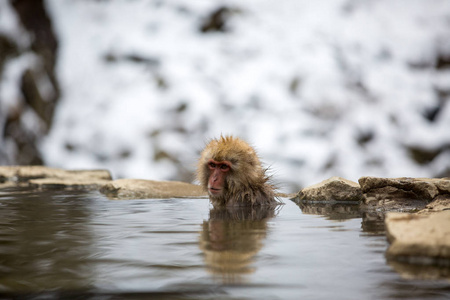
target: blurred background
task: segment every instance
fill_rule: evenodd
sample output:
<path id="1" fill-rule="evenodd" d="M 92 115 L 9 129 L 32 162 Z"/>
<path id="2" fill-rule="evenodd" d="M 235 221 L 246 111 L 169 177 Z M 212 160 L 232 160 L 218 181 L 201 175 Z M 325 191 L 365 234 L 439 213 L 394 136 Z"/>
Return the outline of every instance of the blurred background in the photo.
<path id="1" fill-rule="evenodd" d="M 390 177 L 450 177 L 450 0 L 282 0 L 278 1 L 262 0 L 3 0 L 0 6 L 0 165 L 43 165 L 74 169 L 108 168 L 115 178 L 133 178 L 193 181 L 197 156 L 207 141 L 222 134 L 232 134 L 248 140 L 257 150 L 283 192 L 291 192 L 335 175 L 354 180 L 367 175 Z"/>

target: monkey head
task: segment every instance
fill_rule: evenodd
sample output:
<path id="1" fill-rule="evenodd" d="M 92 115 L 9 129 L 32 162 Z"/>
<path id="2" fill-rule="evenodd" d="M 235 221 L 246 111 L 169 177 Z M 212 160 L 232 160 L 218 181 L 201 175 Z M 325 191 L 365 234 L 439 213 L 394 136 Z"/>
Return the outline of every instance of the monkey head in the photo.
<path id="1" fill-rule="evenodd" d="M 205 191 L 207 191 L 213 205 L 227 205 L 239 203 L 244 205 L 246 204 L 260 204 L 259 202 L 267 202 L 263 199 L 269 198 L 273 198 L 273 190 L 271 185 L 267 184 L 268 178 L 254 149 L 243 140 L 229 136 L 211 140 L 202 152 L 198 163 L 197 178 Z"/>

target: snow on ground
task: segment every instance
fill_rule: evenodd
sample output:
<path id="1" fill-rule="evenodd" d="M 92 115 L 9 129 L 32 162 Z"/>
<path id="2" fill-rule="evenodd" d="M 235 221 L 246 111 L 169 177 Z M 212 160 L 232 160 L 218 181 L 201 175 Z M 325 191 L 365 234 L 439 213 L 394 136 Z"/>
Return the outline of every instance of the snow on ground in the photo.
<path id="1" fill-rule="evenodd" d="M 46 0 L 60 44 L 57 72 L 63 93 L 55 118 L 53 129 L 42 145 L 45 162 L 52 166 L 71 168 L 109 168 L 115 177 L 192 180 L 198 153 L 208 139 L 224 134 L 233 134 L 248 140 L 256 147 L 263 161 L 272 168 L 276 182 L 288 192 L 333 176 L 342 176 L 355 181 L 363 175 L 390 176 L 435 176 L 450 167 L 450 150 L 444 151 L 429 164 L 418 164 L 412 159 L 407 147 L 412 145 L 430 149 L 450 145 L 450 113 L 449 96 L 438 98 L 437 91 L 450 91 L 450 69 L 436 69 L 438 55 L 450 55 L 450 2 L 446 0 L 382 0 L 374 1 L 330 0 L 312 1 L 288 0 L 208 1 L 204 0 L 98 1 Z M 201 32 L 200 28 L 210 14 L 220 6 L 230 7 L 225 32 Z M 433 122 L 426 119 L 423 113 L 439 105 L 443 107 Z"/>

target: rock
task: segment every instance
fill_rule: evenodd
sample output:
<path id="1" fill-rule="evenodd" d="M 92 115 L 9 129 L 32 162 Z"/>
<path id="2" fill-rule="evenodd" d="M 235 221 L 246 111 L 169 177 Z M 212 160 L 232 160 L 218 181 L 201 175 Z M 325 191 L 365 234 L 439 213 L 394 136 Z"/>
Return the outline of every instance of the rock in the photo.
<path id="1" fill-rule="evenodd" d="M 10 181 L 6 181 L 4 182 L 0 181 L 0 198 L 2 194 L 6 194 L 10 193 L 6 190 L 19 188 L 19 189 L 28 187 L 28 184 L 14 182 Z"/>
<path id="2" fill-rule="evenodd" d="M 18 182 L 22 183 L 27 182 L 29 185 L 40 188 L 75 188 L 79 189 L 84 188 L 89 189 L 101 187 L 111 180 L 111 176 L 108 170 L 66 170 L 54 168 L 50 168 L 41 166 L 2 166 L 0 169 L 0 182 Z"/>
<path id="3" fill-rule="evenodd" d="M 393 260 L 418 264 L 428 264 L 450 266 L 450 212 L 449 210 L 427 215 L 400 213 L 388 213 L 385 221 L 387 238 L 391 244 L 386 253 L 387 260 Z"/>
<path id="4" fill-rule="evenodd" d="M 438 178 L 434 179 L 427 179 L 430 180 L 436 186 L 440 194 L 446 194 L 450 195 L 450 178 L 443 178 L 439 179 Z"/>
<path id="5" fill-rule="evenodd" d="M 368 210 L 375 209 L 405 211 L 412 211 L 424 208 L 427 204 L 435 199 L 439 196 L 446 195 L 450 195 L 450 182 L 449 178 L 388 178 L 366 177 L 362 177 L 358 180 L 365 197 L 364 205 L 368 205 L 364 208 Z"/>
<path id="6" fill-rule="evenodd" d="M 358 183 L 339 177 L 332 177 L 315 185 L 305 188 L 300 191 L 297 196 L 299 200 L 314 201 L 360 201 L 364 199 L 363 194 Z"/>
<path id="7" fill-rule="evenodd" d="M 366 197 L 366 202 L 383 199 L 408 199 L 421 200 L 429 202 L 433 200 L 438 195 L 444 193 L 450 193 L 450 180 L 448 179 L 411 178 L 388 178 L 366 177 L 362 177 L 358 180 L 362 190 Z"/>
<path id="8" fill-rule="evenodd" d="M 41 179 L 33 179 L 28 182 L 30 186 L 39 188 L 44 189 L 63 189 L 61 188 L 68 189 L 96 189 L 100 188 L 111 181 L 109 180 L 94 179 L 84 178 L 43 178 Z"/>
<path id="9" fill-rule="evenodd" d="M 419 211 L 418 214 L 429 214 L 435 212 L 443 211 L 446 210 L 450 210 L 450 194 L 446 194 L 448 195 L 440 195 L 436 197 L 435 198 L 432 202 L 426 205 L 425 208 Z"/>
<path id="10" fill-rule="evenodd" d="M 176 181 L 157 181 L 133 179 L 120 179 L 108 183 L 101 187 L 100 191 L 111 198 L 118 199 L 132 199 L 155 198 L 168 198 L 191 197 L 198 197 L 207 196 L 200 186 Z"/>
<path id="11" fill-rule="evenodd" d="M 111 180 L 111 176 L 108 170 L 66 170 L 41 166 L 0 166 L 0 178 L 3 181 L 28 181 L 33 179 L 50 178 L 58 179 L 75 180 L 95 181 L 100 180 Z"/>
<path id="12" fill-rule="evenodd" d="M 0 181 L 4 182 L 5 181 L 12 181 L 16 177 L 17 171 L 17 167 L 1 166 L 0 167 Z"/>
<path id="13" fill-rule="evenodd" d="M 275 195 L 277 198 L 284 198 L 293 199 L 297 197 L 297 193 L 288 193 L 279 192 L 275 193 Z"/>
<path id="14" fill-rule="evenodd" d="M 181 182 L 176 182 L 129 179 L 123 179 L 112 181 L 109 171 L 103 170 L 67 170 L 37 166 L 0 166 L 0 182 L 19 184 L 28 184 L 28 186 L 46 189 L 58 189 L 62 188 L 71 189 L 100 189 L 103 193 L 112 198 L 119 199 L 160 198 L 185 197 L 200 197 L 206 195 L 199 186 Z"/>

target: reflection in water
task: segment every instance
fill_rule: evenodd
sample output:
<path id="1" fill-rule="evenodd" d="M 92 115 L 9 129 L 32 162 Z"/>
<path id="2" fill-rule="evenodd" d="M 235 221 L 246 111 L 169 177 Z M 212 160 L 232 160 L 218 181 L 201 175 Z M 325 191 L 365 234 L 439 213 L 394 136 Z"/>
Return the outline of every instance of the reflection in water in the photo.
<path id="1" fill-rule="evenodd" d="M 450 279 L 450 267 L 446 266 L 424 265 L 416 265 L 404 262 L 400 262 L 391 260 L 387 260 L 388 264 L 398 273 L 403 277 L 401 278 L 410 279 L 430 280 L 441 279 Z"/>
<path id="2" fill-rule="evenodd" d="M 362 228 L 364 232 L 367 232 L 373 234 L 384 235 L 385 231 L 385 222 L 384 224 L 385 217 L 385 213 L 381 212 L 364 212 L 362 216 Z"/>
<path id="3" fill-rule="evenodd" d="M 382 215 L 364 214 L 362 231 L 360 218 L 344 220 L 357 214 L 351 207 L 318 205 L 303 206 L 303 214 L 291 200 L 284 204 L 283 209 L 263 208 L 209 209 L 209 199 L 183 199 L 110 201 L 98 192 L 19 190 L 0 186 L 0 299 L 155 299 L 240 299 L 244 291 L 247 299 L 333 299 L 337 294 L 347 299 L 434 299 L 449 299 L 450 289 L 447 270 L 406 266 L 386 261 L 384 255 L 387 245 L 386 236 L 372 233 L 382 230 Z M 305 214 L 313 212 L 327 216 L 318 217 Z M 339 220 L 338 231 L 334 220 Z M 423 278 L 442 278 L 429 280 Z"/>
<path id="4" fill-rule="evenodd" d="M 301 202 L 296 202 L 304 214 L 322 215 L 325 216 L 330 220 L 344 220 L 356 218 L 361 218 L 362 213 L 360 212 L 358 204 L 352 204 L 330 203 L 317 203 L 305 202 L 299 201 Z"/>
<path id="5" fill-rule="evenodd" d="M 244 207 L 214 208 L 210 210 L 209 221 L 204 221 L 200 238 L 200 247 L 204 254 L 205 261 L 210 271 L 224 283 L 240 283 L 244 281 L 242 275 L 251 273 L 255 270 L 251 267 L 252 259 L 263 246 L 263 240 L 266 236 L 267 232 L 267 221 L 275 215 L 276 207 L 259 206 L 257 207 Z"/>
<path id="6" fill-rule="evenodd" d="M 384 222 L 385 214 L 376 212 L 361 212 L 359 204 L 349 203 L 332 203 L 310 202 L 294 201 L 301 209 L 302 213 L 307 214 L 326 216 L 328 220 L 333 220 L 338 221 L 358 218 L 362 218 L 362 227 L 363 231 L 372 234 L 384 234 L 385 230 Z"/>
<path id="7" fill-rule="evenodd" d="M 385 212 L 361 212 L 359 205 L 352 204 L 330 203 L 304 202 L 295 201 L 304 214 L 324 215 L 331 220 L 343 220 L 355 218 L 362 218 L 361 226 L 363 231 L 371 235 L 383 236 L 384 241 L 385 227 Z M 404 278 L 409 280 L 414 279 L 423 280 L 450 279 L 450 268 L 428 265 L 416 265 L 404 262 L 386 260 L 389 266 Z"/>
<path id="8" fill-rule="evenodd" d="M 88 231 L 84 230 L 84 225 L 89 216 L 89 210 L 84 202 L 79 200 L 79 193 L 65 191 L 63 195 L 57 192 L 47 192 L 32 190 L 16 192 L 12 196 L 11 191 L 3 190 L 0 196 L 0 264 L 2 276 L 0 278 L 0 290 L 29 291 L 40 289 L 54 289 L 63 286 L 71 287 L 90 286 L 87 281 L 89 270 L 85 269 L 81 258 L 90 256 L 89 245 L 91 238 Z M 78 199 L 72 200 L 73 196 Z"/>
<path id="9" fill-rule="evenodd" d="M 450 286 L 448 281 L 422 280 L 408 280 L 393 278 L 380 283 L 378 291 L 379 291 L 377 299 L 397 299 L 420 300 L 430 299 L 431 300 L 446 300 L 450 299 Z"/>

